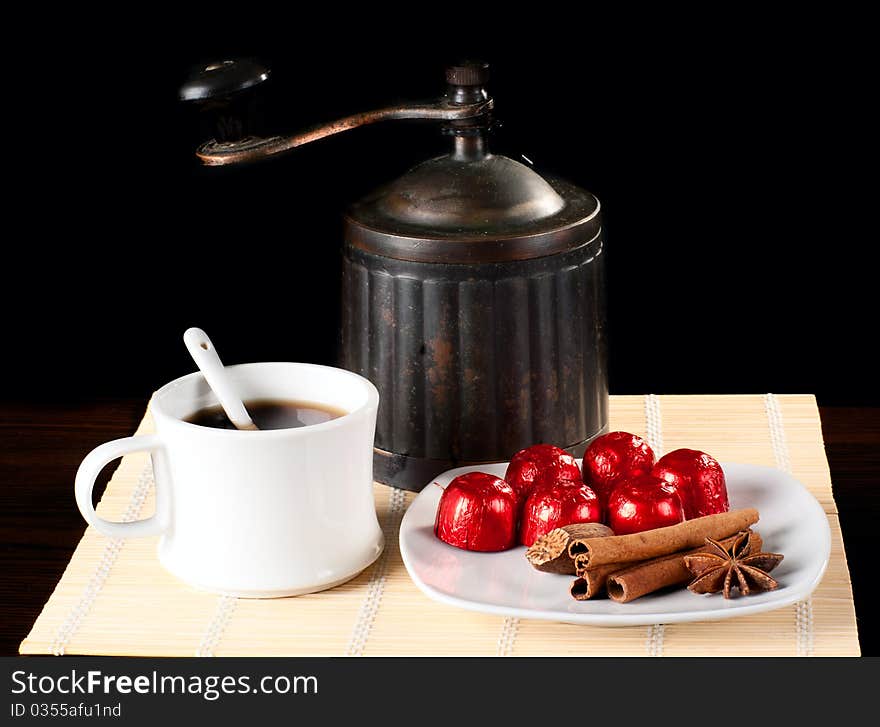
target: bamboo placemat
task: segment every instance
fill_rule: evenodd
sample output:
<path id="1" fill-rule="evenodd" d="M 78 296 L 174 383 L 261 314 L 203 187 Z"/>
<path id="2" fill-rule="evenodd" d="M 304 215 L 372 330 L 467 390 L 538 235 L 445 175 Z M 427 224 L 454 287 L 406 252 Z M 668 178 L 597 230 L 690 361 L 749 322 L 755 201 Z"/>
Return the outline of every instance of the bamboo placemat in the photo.
<path id="1" fill-rule="evenodd" d="M 593 627 L 483 615 L 442 605 L 426 598 L 410 580 L 400 558 L 397 537 L 401 516 L 415 495 L 376 484 L 375 499 L 387 541 L 385 553 L 373 566 L 349 583 L 322 593 L 276 600 L 247 600 L 209 594 L 189 588 L 161 569 L 156 557 L 156 539 L 110 540 L 88 527 L 56 589 L 20 648 L 22 654 L 86 654 L 174 656 L 321 655 L 768 655 L 856 656 L 859 650 L 851 586 L 815 399 L 810 395 L 767 395 L 731 396 L 615 396 L 611 403 L 611 427 L 646 435 L 658 455 L 679 447 L 703 449 L 721 460 L 775 466 L 788 471 L 805 484 L 823 506 L 831 525 L 833 554 L 821 585 L 808 600 L 776 611 L 724 621 L 620 628 Z M 126 455 L 110 483 L 97 511 L 107 519 L 134 520 L 153 512 L 152 475 L 147 454 Z M 147 414 L 137 432 L 150 432 L 153 424 Z"/>

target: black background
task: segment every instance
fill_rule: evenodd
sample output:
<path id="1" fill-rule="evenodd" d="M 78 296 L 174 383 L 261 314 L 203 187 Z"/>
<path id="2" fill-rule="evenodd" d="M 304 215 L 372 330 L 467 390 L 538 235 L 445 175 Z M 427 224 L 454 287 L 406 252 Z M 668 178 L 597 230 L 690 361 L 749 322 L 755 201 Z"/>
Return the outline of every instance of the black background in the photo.
<path id="1" fill-rule="evenodd" d="M 192 154 L 203 134 L 195 114 L 176 100 L 176 90 L 192 64 L 231 56 L 260 55 L 274 68 L 263 100 L 267 130 L 287 130 L 398 100 L 431 97 L 443 93 L 443 66 L 463 56 L 491 61 L 498 117 L 504 122 L 492 148 L 591 190 L 603 203 L 607 248 L 612 393 L 816 392 L 821 404 L 878 404 L 871 350 L 876 331 L 875 275 L 870 262 L 877 229 L 860 221 L 874 195 L 862 138 L 866 86 L 859 19 L 832 13 L 774 18 L 753 11 L 675 16 L 667 10 L 610 18 L 596 6 L 582 5 L 580 15 L 554 5 L 499 9 L 482 18 L 467 8 L 413 5 L 402 11 L 371 5 L 356 17 L 342 7 L 282 18 L 266 7 L 240 7 L 232 14 L 211 6 L 195 24 L 155 8 L 123 16 L 52 16 L 9 72 L 17 96 L 6 109 L 16 131 L 6 138 L 8 194 L 4 240 L 5 373 L 0 394 L 5 399 L 76 399 L 143 394 L 194 368 L 179 338 L 186 327 L 198 324 L 210 333 L 226 361 L 289 360 L 336 362 L 341 216 L 348 203 L 449 145 L 432 124 L 407 122 L 370 127 L 303 148 L 282 159 L 238 169 L 203 169 Z"/>

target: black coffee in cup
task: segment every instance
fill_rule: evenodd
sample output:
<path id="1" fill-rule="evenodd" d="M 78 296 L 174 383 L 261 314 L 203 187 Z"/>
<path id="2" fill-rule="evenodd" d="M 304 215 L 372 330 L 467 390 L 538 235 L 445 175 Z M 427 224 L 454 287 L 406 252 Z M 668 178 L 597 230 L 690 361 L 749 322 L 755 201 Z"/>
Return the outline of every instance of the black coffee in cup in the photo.
<path id="1" fill-rule="evenodd" d="M 349 412 L 322 403 L 270 399 L 245 401 L 245 407 L 259 430 L 271 430 L 303 427 L 318 424 L 343 416 Z M 203 409 L 184 419 L 190 423 L 211 428 L 232 429 L 236 428 L 228 418 L 220 405 Z"/>

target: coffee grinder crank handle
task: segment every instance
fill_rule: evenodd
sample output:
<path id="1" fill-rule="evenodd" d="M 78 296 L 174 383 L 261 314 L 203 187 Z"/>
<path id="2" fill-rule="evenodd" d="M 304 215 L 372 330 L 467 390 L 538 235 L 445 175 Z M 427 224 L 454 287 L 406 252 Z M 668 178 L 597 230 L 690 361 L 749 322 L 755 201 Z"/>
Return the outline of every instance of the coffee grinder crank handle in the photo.
<path id="1" fill-rule="evenodd" d="M 261 137 L 248 135 L 242 124 L 235 121 L 229 112 L 242 92 L 266 81 L 271 73 L 268 67 L 254 59 L 220 61 L 197 69 L 180 90 L 180 98 L 185 101 L 197 102 L 205 109 L 216 113 L 215 138 L 201 145 L 195 152 L 205 165 L 216 166 L 252 161 L 282 153 L 311 142 L 362 126 L 382 121 L 401 119 L 418 119 L 451 122 L 458 127 L 457 133 L 465 132 L 470 120 L 476 120 L 475 126 L 486 128 L 493 104 L 484 87 L 488 80 L 488 65 L 480 62 L 467 62 L 448 68 L 446 74 L 448 90 L 446 95 L 433 101 L 405 103 L 355 114 L 315 126 L 304 131 L 284 136 Z"/>

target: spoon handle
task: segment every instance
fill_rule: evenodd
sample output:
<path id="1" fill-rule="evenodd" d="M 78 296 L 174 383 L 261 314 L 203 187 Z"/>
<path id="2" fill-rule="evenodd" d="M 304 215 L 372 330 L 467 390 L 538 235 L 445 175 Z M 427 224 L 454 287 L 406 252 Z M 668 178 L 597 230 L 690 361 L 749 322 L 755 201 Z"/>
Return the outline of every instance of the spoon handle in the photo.
<path id="1" fill-rule="evenodd" d="M 194 327 L 188 329 L 184 334 L 184 342 L 190 354 L 205 377 L 206 381 L 217 397 L 223 409 L 227 416 L 237 429 L 257 430 L 242 401 L 231 386 L 223 365 L 208 335 L 200 328 Z"/>

